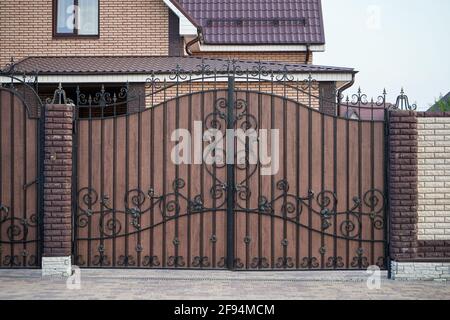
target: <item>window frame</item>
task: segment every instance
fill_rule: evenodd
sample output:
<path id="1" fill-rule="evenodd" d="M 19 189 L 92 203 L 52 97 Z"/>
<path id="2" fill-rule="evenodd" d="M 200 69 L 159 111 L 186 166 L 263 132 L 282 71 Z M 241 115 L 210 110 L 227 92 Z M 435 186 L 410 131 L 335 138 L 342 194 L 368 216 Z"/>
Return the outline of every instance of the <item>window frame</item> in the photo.
<path id="1" fill-rule="evenodd" d="M 85 38 L 96 39 L 100 38 L 100 0 L 98 0 L 98 16 L 97 20 L 98 26 L 98 33 L 95 35 L 87 35 L 79 34 L 79 29 L 74 28 L 73 33 L 59 33 L 57 32 L 58 20 L 58 0 L 53 0 L 52 17 L 52 28 L 53 38 Z M 79 2 L 78 0 L 73 0 L 75 5 L 77 6 Z"/>

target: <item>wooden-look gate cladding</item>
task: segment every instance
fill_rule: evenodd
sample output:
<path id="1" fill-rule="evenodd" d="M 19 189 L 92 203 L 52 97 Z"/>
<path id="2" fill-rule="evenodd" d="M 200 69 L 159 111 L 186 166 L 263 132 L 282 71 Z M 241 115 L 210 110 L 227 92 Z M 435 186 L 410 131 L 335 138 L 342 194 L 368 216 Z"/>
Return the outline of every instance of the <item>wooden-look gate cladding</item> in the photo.
<path id="1" fill-rule="evenodd" d="M 76 119 L 76 184 L 74 192 L 75 264 L 84 267 L 202 268 L 247 270 L 270 269 L 365 269 L 371 264 L 386 268 L 385 168 L 385 121 L 350 120 L 322 113 L 298 101 L 318 99 L 311 94 L 312 80 L 308 80 L 309 88 L 296 87 L 301 98 L 290 99 L 260 90 L 235 88 L 235 82 L 244 80 L 237 74 L 225 79 L 229 86 L 179 94 L 177 90 L 181 76 L 177 72 L 174 85 L 150 83 L 159 94 L 172 93 L 164 102 L 124 115 L 110 115 L 117 102 L 107 103 L 104 90 L 96 101 L 78 94 L 77 111 L 92 116 Z M 174 129 L 186 129 L 193 133 L 195 120 L 201 122 L 204 130 L 211 128 L 221 130 L 225 138 L 227 129 L 279 129 L 279 172 L 272 176 L 261 176 L 261 165 L 250 165 L 247 155 L 245 164 L 210 165 L 206 164 L 176 165 L 171 161 L 171 151 L 177 143 L 170 140 Z M 147 97 L 139 101 L 150 101 Z"/>
<path id="2" fill-rule="evenodd" d="M 40 187 L 39 179 L 40 175 L 40 123 L 39 115 L 40 105 L 33 89 L 26 84 L 21 84 L 19 79 L 11 78 L 11 83 L 0 87 L 0 268 L 27 268 L 40 266 L 40 252 L 39 231 L 41 206 Z"/>

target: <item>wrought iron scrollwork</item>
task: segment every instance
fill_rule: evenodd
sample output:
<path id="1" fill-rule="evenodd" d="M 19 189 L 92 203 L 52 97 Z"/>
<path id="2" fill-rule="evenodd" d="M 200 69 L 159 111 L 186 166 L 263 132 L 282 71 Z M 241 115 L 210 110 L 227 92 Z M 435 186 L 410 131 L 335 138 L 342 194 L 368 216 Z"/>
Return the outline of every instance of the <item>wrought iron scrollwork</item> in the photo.
<path id="1" fill-rule="evenodd" d="M 242 269 L 244 268 L 244 264 L 241 260 L 240 258 L 236 258 L 234 261 L 234 268 L 237 269 Z"/>
<path id="2" fill-rule="evenodd" d="M 319 264 L 320 266 L 318 259 L 315 257 L 305 257 L 302 259 L 301 268 L 307 269 L 306 268 L 314 269 L 319 268 Z"/>
<path id="3" fill-rule="evenodd" d="M 153 94 L 158 90 L 163 88 L 163 85 L 160 78 L 157 76 L 156 75 L 154 71 L 153 70 L 150 77 L 146 79 L 145 88 L 147 89 L 151 89 L 152 94 Z"/>
<path id="4" fill-rule="evenodd" d="M 399 110 L 406 110 L 413 111 L 417 110 L 417 105 L 415 104 L 410 104 L 408 96 L 405 93 L 403 88 L 402 88 L 399 96 L 397 97 L 395 105 L 390 109 Z"/>
<path id="5" fill-rule="evenodd" d="M 196 195 L 190 200 L 181 192 L 186 185 L 184 179 L 175 179 L 172 184 L 172 192 L 162 195 L 157 195 L 154 189 L 150 187 L 147 193 L 139 189 L 132 189 L 126 192 L 124 198 L 123 210 L 118 209 L 111 206 L 109 196 L 104 195 L 100 198 L 95 189 L 86 187 L 79 190 L 78 195 L 79 202 L 76 223 L 79 228 L 86 228 L 91 222 L 93 216 L 99 216 L 98 222 L 98 228 L 100 232 L 100 239 L 106 239 L 133 234 L 159 226 L 161 222 L 151 225 L 143 226 L 141 222 L 144 215 L 148 214 L 156 209 L 162 218 L 162 222 L 166 222 L 170 220 L 178 218 L 185 215 L 215 211 L 224 206 L 225 200 L 225 195 L 224 190 L 227 187 L 223 184 L 212 186 L 209 193 L 215 200 L 224 199 L 220 205 L 220 203 L 213 208 L 206 208 L 201 195 Z M 126 234 L 122 224 L 126 216 L 132 228 Z M 183 213 L 181 208 L 185 208 Z"/>
<path id="6" fill-rule="evenodd" d="M 172 267 L 184 267 L 186 263 L 185 264 L 184 257 L 182 256 L 170 256 L 167 262 L 167 266 Z"/>
<path id="7" fill-rule="evenodd" d="M 281 257 L 277 259 L 276 267 L 279 268 L 285 268 L 290 269 L 294 268 L 294 264 L 293 259 L 292 257 Z"/>
<path id="8" fill-rule="evenodd" d="M 38 219 L 36 214 L 33 214 L 26 218 L 20 217 L 16 217 L 12 215 L 9 207 L 0 203 L 0 228 L 6 225 L 6 239 L 1 240 L 1 243 L 10 244 L 18 243 L 37 242 L 39 239 L 29 239 L 29 232 L 30 228 L 36 228 L 38 224 Z M 13 257 L 9 257 L 13 260 Z"/>
<path id="9" fill-rule="evenodd" d="M 201 267 L 205 268 L 210 267 L 209 257 L 205 256 L 195 256 L 194 259 L 192 263 L 192 266 L 196 268 Z"/>
<path id="10" fill-rule="evenodd" d="M 117 262 L 117 265 L 122 267 L 129 266 L 135 266 L 136 264 L 136 262 L 134 256 L 130 255 L 120 255 Z"/>
<path id="11" fill-rule="evenodd" d="M 160 261 L 158 257 L 159 256 L 154 255 L 152 256 L 145 256 L 143 260 L 142 265 L 148 267 L 157 267 L 161 265 Z"/>
<path id="12" fill-rule="evenodd" d="M 270 267 L 270 265 L 267 258 L 265 257 L 254 257 L 252 260 L 250 267 L 254 269 L 258 268 L 262 269 L 266 269 Z"/>
<path id="13" fill-rule="evenodd" d="M 99 254 L 94 256 L 94 259 L 92 263 L 95 266 L 110 266 L 110 262 L 108 257 L 105 253 L 105 247 L 102 243 L 98 248 L 98 252 Z"/>
<path id="14" fill-rule="evenodd" d="M 339 257 L 329 257 L 327 262 L 326 265 L 327 268 L 344 268 L 345 265 L 342 257 L 338 256 Z"/>
<path id="15" fill-rule="evenodd" d="M 28 250 L 22 250 L 20 254 L 16 254 L 14 255 L 8 254 L 4 256 L 2 261 L 0 261 L 0 265 L 3 266 L 15 268 L 13 267 L 33 267 L 37 265 L 38 265 L 38 263 L 36 255 L 32 254 L 30 254 Z M 2 248 L 0 245 L 0 255 L 2 252 Z"/>
<path id="16" fill-rule="evenodd" d="M 212 129 L 221 130 L 224 128 L 237 126 L 245 131 L 250 129 L 257 130 L 258 124 L 256 117 L 248 112 L 248 103 L 243 99 L 236 99 L 232 108 L 233 112 L 232 123 L 228 123 L 227 112 L 228 103 L 228 99 L 224 98 L 220 98 L 215 101 L 214 106 L 214 111 L 205 117 L 205 125 L 206 129 Z"/>
<path id="17" fill-rule="evenodd" d="M 351 264 L 352 267 L 357 268 L 367 268 L 369 265 L 368 259 L 365 255 L 364 257 L 364 249 L 362 248 L 358 248 L 356 251 L 356 256 L 353 257 Z"/>
<path id="18" fill-rule="evenodd" d="M 217 263 L 217 267 L 221 268 L 225 268 L 226 264 L 226 259 L 225 257 L 221 257 Z"/>
<path id="19" fill-rule="evenodd" d="M 59 83 L 58 87 L 55 91 L 53 97 L 54 98 L 49 98 L 46 100 L 47 104 L 70 104 L 74 102 L 71 99 L 67 98 L 66 92 L 63 88 L 61 83 Z"/>
<path id="20" fill-rule="evenodd" d="M 236 205 L 239 211 L 273 216 L 279 219 L 282 219 L 318 233 L 321 233 L 327 236 L 337 237 L 342 239 L 353 240 L 361 236 L 362 218 L 365 216 L 369 218 L 375 230 L 381 230 L 385 227 L 384 215 L 384 211 L 386 204 L 386 200 L 383 192 L 377 189 L 373 189 L 366 191 L 363 195 L 362 199 L 355 196 L 353 199 L 353 206 L 347 210 L 337 211 L 338 196 L 333 192 L 328 190 L 324 190 L 317 194 L 311 190 L 306 197 L 299 197 L 289 192 L 289 183 L 284 179 L 277 182 L 276 189 L 281 192 L 270 201 L 265 195 L 259 198 L 257 208 L 245 208 L 237 203 Z M 304 225 L 297 220 L 305 210 L 310 211 L 320 217 L 321 221 L 320 229 L 315 229 L 311 226 Z M 327 231 L 332 227 L 336 217 L 345 217 L 337 220 L 339 224 L 337 227 L 339 234 L 335 234 Z M 250 194 L 250 190 L 246 188 L 241 190 L 245 190 L 245 194 Z M 240 189 L 237 189 L 238 195 Z"/>

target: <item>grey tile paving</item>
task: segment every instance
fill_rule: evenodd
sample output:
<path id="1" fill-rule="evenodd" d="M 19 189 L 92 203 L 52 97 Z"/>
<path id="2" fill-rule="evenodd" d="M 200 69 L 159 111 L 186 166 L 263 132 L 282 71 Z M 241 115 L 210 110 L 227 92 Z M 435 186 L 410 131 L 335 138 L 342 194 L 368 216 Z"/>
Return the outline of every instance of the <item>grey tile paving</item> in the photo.
<path id="1" fill-rule="evenodd" d="M 0 270 L 0 299 L 124 299 L 128 300 L 181 299 L 191 300 L 200 299 L 234 299 L 238 300 L 257 299 L 283 300 L 298 299 L 363 299 L 367 300 L 388 299 L 450 299 L 450 283 L 432 282 L 405 282 L 388 280 L 385 273 L 382 274 L 381 286 L 380 290 L 369 290 L 366 283 L 368 275 L 364 272 L 246 272 L 210 271 L 152 270 L 81 270 L 81 290 L 68 290 L 65 279 L 51 278 L 42 278 L 39 270 Z"/>

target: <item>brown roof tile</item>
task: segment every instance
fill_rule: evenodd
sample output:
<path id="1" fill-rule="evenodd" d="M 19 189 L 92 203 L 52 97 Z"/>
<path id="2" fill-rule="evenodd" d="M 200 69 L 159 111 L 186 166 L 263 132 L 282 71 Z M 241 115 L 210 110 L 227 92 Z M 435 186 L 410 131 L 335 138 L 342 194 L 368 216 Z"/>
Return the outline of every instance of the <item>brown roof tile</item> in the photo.
<path id="1" fill-rule="evenodd" d="M 185 12 L 202 27 L 205 44 L 324 44 L 325 40 L 321 0 L 226 0 L 172 0 L 184 8 Z"/>
<path id="2" fill-rule="evenodd" d="M 144 56 L 137 57 L 109 56 L 98 56 L 94 57 L 31 57 L 23 59 L 15 64 L 15 71 L 21 73 L 32 73 L 37 72 L 50 75 L 63 74 L 134 74 L 167 73 L 171 72 L 178 66 L 185 72 L 199 71 L 199 66 L 203 63 L 209 66 L 211 71 L 216 70 L 218 73 L 227 71 L 228 61 L 223 59 L 204 59 L 197 57 L 166 57 Z M 260 62 L 266 71 L 281 72 L 285 69 L 290 72 L 305 73 L 355 73 L 354 69 L 337 67 L 296 64 L 282 64 L 278 62 Z M 258 61 L 235 61 L 237 67 L 242 71 L 251 71 L 258 67 Z"/>

